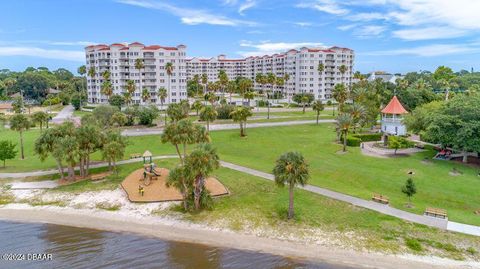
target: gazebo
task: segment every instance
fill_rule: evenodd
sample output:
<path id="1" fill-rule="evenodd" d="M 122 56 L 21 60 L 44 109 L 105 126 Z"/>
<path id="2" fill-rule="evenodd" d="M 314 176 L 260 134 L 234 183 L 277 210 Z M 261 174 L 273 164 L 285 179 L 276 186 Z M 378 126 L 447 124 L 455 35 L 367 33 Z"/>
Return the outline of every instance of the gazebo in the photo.
<path id="1" fill-rule="evenodd" d="M 146 150 L 143 154 L 143 156 L 142 154 L 144 164 L 146 163 L 146 159 L 149 158 L 149 163 L 153 162 L 152 161 L 152 153 L 150 151 Z"/>
<path id="2" fill-rule="evenodd" d="M 408 113 L 402 105 L 398 99 L 396 94 L 385 107 L 381 112 L 382 114 L 381 128 L 382 132 L 386 135 L 390 135 L 401 136 L 406 135 L 407 131 L 405 126 L 403 122 L 403 115 Z"/>

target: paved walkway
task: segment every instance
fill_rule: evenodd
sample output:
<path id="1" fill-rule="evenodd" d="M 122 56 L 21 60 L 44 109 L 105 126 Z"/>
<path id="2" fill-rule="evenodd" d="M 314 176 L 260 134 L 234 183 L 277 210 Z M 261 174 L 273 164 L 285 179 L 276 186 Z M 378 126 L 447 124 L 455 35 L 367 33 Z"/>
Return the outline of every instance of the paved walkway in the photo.
<path id="1" fill-rule="evenodd" d="M 67 105 L 54 117 L 49 121 L 52 123 L 57 124 L 61 124 L 66 121 L 69 120 L 76 120 L 74 119 L 78 117 L 73 117 L 74 107 L 71 105 Z"/>
<path id="2" fill-rule="evenodd" d="M 316 123 L 316 120 L 300 120 L 296 121 L 273 122 L 251 123 L 247 123 L 247 128 L 273 127 L 280 126 L 289 126 L 307 124 L 311 124 Z M 127 129 L 121 132 L 123 136 L 136 136 L 157 135 L 163 133 L 163 128 L 139 128 L 135 129 Z M 239 129 L 239 123 L 235 123 L 233 124 L 216 124 L 210 125 L 210 131 L 226 130 Z M 319 121 L 319 123 L 333 123 L 336 121 L 333 119 L 324 119 Z"/>
<path id="3" fill-rule="evenodd" d="M 361 150 L 362 154 L 370 156 L 380 157 L 382 158 L 395 156 L 395 150 L 393 149 L 385 149 L 377 147 L 374 146 L 375 143 L 379 143 L 374 141 L 375 142 L 363 142 L 363 146 L 361 146 Z M 404 149 L 398 149 L 396 154 L 399 155 L 408 155 L 424 151 L 423 149 L 415 148 L 408 148 Z"/>
<path id="4" fill-rule="evenodd" d="M 50 180 L 46 181 L 26 182 L 15 182 L 11 183 L 11 189 L 17 190 L 20 189 L 51 189 L 55 188 L 59 186 L 58 182 L 55 180 Z"/>
<path id="5" fill-rule="evenodd" d="M 365 208 L 384 214 L 399 218 L 408 221 L 421 224 L 428 226 L 471 235 L 480 236 L 480 227 L 476 226 L 459 223 L 437 218 L 429 217 L 408 212 L 385 205 L 366 200 L 312 185 L 306 185 L 299 188 L 337 200 L 352 204 L 353 205 Z M 274 180 L 274 176 L 268 173 L 246 167 L 223 161 L 221 161 L 221 166 L 227 168 L 262 178 L 272 181 Z M 10 177 L 14 177 L 19 178 L 39 175 L 36 173 L 42 173 L 42 175 L 55 174 L 57 170 L 49 170 L 47 171 L 40 171 L 21 173 L 9 173 Z M 141 157 L 136 159 L 126 160 L 118 162 L 118 164 L 124 164 L 142 161 Z M 175 158 L 178 156 L 172 155 L 166 155 L 164 156 L 156 156 L 152 159 L 158 159 Z M 99 163 L 91 166 L 92 168 L 108 166 L 108 163 Z M 6 177 L 4 173 L 0 173 L 0 178 Z"/>

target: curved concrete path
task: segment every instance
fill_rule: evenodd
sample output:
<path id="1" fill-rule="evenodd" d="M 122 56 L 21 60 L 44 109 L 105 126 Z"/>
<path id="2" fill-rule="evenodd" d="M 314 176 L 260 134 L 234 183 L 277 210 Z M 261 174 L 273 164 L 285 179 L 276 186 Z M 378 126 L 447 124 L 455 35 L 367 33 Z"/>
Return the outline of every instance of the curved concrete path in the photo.
<path id="1" fill-rule="evenodd" d="M 247 128 L 273 127 L 280 126 L 287 126 L 307 124 L 312 124 L 316 123 L 316 120 L 300 120 L 296 121 L 271 122 L 253 123 L 247 123 Z M 120 133 L 124 136 L 136 136 L 155 135 L 163 133 L 163 128 L 140 128 L 136 129 L 127 129 Z M 216 124 L 210 125 L 210 131 L 228 130 L 237 129 L 239 128 L 239 124 L 235 123 L 236 124 Z M 324 119 L 319 121 L 319 123 L 333 123 L 336 121 L 333 119 Z"/>
<path id="2" fill-rule="evenodd" d="M 476 226 L 459 223 L 437 218 L 420 215 L 408 212 L 385 205 L 366 200 L 330 190 L 312 185 L 306 185 L 299 188 L 337 200 L 368 209 L 415 223 L 447 230 L 476 236 L 480 236 L 480 227 Z M 258 177 L 272 181 L 274 180 L 274 176 L 268 173 L 246 167 L 223 161 L 221 161 L 221 166 L 227 168 Z M 46 171 L 38 171 L 22 173 L 8 173 L 9 176 L 15 178 L 21 178 L 30 176 L 47 175 L 57 173 L 57 170 L 48 170 Z M 120 161 L 116 164 L 122 164 L 138 162 L 142 160 L 141 158 Z M 156 156 L 152 158 L 154 159 L 178 158 L 174 155 L 165 155 L 163 156 Z M 108 166 L 108 163 L 100 163 L 90 166 L 93 168 Z M 0 178 L 4 178 L 7 173 L 0 173 Z"/>

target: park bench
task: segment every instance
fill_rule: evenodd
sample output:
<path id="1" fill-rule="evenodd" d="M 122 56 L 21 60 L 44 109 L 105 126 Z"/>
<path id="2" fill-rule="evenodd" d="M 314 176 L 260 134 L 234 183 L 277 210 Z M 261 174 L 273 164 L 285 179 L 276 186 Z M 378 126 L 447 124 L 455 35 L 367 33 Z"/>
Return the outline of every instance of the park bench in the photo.
<path id="1" fill-rule="evenodd" d="M 105 178 L 111 174 L 111 172 L 104 172 L 106 173 L 95 174 L 90 176 L 90 180 L 92 181 L 96 181 L 101 180 Z"/>
<path id="2" fill-rule="evenodd" d="M 130 159 L 133 159 L 142 157 L 143 156 L 139 153 L 132 153 L 134 154 L 130 154 Z"/>
<path id="3" fill-rule="evenodd" d="M 434 217 L 445 219 L 447 218 L 447 211 L 443 209 L 433 208 L 426 208 L 426 209 L 424 213 L 425 216 L 429 216 Z"/>
<path id="4" fill-rule="evenodd" d="M 389 203 L 389 198 L 386 196 L 385 196 L 378 194 L 373 194 L 372 199 L 375 203 L 376 202 L 388 205 Z"/>

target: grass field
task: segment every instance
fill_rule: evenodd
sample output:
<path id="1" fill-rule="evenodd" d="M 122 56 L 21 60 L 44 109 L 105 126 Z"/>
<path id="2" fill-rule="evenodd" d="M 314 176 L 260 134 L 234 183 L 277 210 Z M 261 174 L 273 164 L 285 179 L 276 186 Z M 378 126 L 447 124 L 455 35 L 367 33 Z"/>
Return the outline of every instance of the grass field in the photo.
<path id="1" fill-rule="evenodd" d="M 211 132 L 213 144 L 217 147 L 221 159 L 270 173 L 277 157 L 284 152 L 294 150 L 302 152 L 310 164 L 312 178 L 309 183 L 369 200 L 374 192 L 389 196 L 391 204 L 394 207 L 420 214 L 429 206 L 446 209 L 450 220 L 477 225 L 480 225 L 480 216 L 474 214 L 474 211 L 480 209 L 480 197 L 478 193 L 480 186 L 480 179 L 477 175 L 479 169 L 465 166 L 461 164 L 442 161 L 435 161 L 425 165 L 422 160 L 433 156 L 434 152 L 419 153 L 410 157 L 401 157 L 386 159 L 365 156 L 361 154 L 359 148 L 349 148 L 348 154 L 337 154 L 342 147 L 335 143 L 335 135 L 332 124 L 321 124 L 284 127 L 247 129 L 247 138 L 240 138 L 238 130 Z M 32 130 L 25 134 L 27 160 L 7 161 L 7 168 L 0 171 L 25 171 L 55 167 L 53 160 L 48 159 L 42 164 L 32 153 L 33 141 L 39 130 Z M 126 158 L 132 153 L 142 153 L 148 149 L 155 155 L 176 153 L 170 144 L 161 144 L 159 136 L 130 137 L 131 144 L 126 151 Z M 413 171 L 418 193 L 413 197 L 414 209 L 405 207 L 407 200 L 401 189 L 409 175 L 408 171 Z M 0 135 L 18 142 L 18 134 L 9 130 L 1 130 Z M 464 173 L 459 176 L 448 175 L 453 166 Z M 99 160 L 100 154 L 95 153 L 92 160 Z"/>
<path id="2" fill-rule="evenodd" d="M 247 232 L 264 231 L 268 234 L 272 232 L 275 236 L 307 238 L 311 236 L 320 236 L 313 231 L 318 228 L 328 236 L 333 236 L 335 240 L 339 240 L 358 249 L 366 249 L 390 252 L 401 252 L 405 251 L 420 254 L 434 253 L 457 259 L 468 257 L 476 257 L 479 253 L 471 254 L 468 250 L 480 248 L 480 242 L 474 237 L 451 233 L 447 233 L 439 230 L 405 222 L 398 219 L 336 201 L 301 190 L 295 190 L 295 209 L 296 215 L 294 221 L 288 221 L 286 217 L 288 204 L 288 189 L 276 187 L 273 183 L 262 179 L 225 168 L 220 168 L 214 172 L 214 176 L 220 179 L 231 192 L 230 196 L 215 199 L 213 210 L 208 210 L 196 213 L 180 215 L 188 220 L 213 226 Z M 86 181 L 62 187 L 51 191 L 81 192 L 94 190 L 113 189 L 117 188 L 119 183 L 130 173 L 142 165 L 139 163 L 119 166 L 119 176 L 113 175 L 103 182 L 97 183 Z M 156 161 L 162 167 L 173 168 L 179 161 L 174 159 Z M 179 207 L 173 207 L 166 211 L 154 212 L 161 215 L 178 214 Z M 418 242 L 421 246 L 421 250 L 414 250 L 407 247 L 407 242 Z"/>

